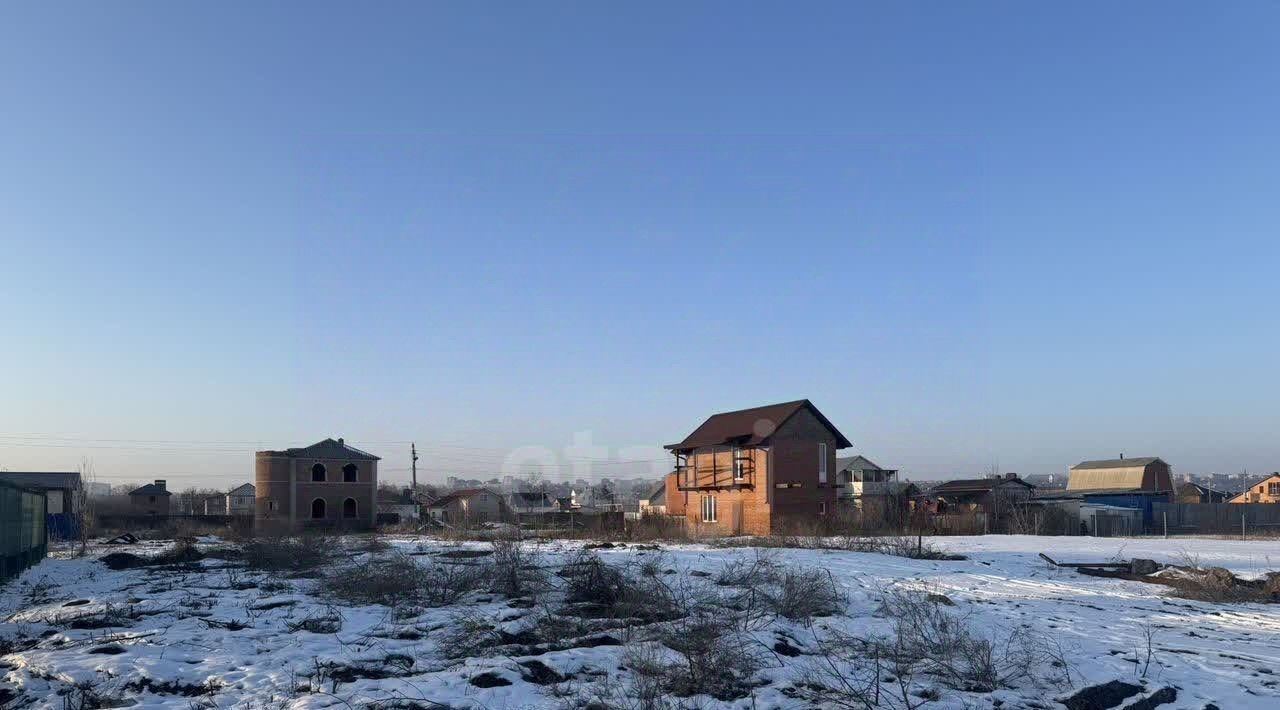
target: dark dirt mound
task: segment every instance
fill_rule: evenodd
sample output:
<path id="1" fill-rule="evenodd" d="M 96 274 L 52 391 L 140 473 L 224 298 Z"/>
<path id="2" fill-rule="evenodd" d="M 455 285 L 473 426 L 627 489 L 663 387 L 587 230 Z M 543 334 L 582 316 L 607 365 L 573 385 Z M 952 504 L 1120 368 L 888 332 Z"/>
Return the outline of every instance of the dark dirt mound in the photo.
<path id="1" fill-rule="evenodd" d="M 781 655 L 789 657 L 796 657 L 802 655 L 802 651 L 793 645 L 786 639 L 778 639 L 773 647 L 773 651 Z"/>
<path id="2" fill-rule="evenodd" d="M 1124 710 L 1152 710 L 1160 705 L 1174 702 L 1178 696 L 1175 688 L 1171 687 L 1164 687 L 1147 697 L 1127 706 Z"/>
<path id="3" fill-rule="evenodd" d="M 105 555 L 98 560 L 104 564 L 109 568 L 113 570 L 127 569 L 142 566 L 144 563 L 144 558 L 130 553 L 118 552 Z"/>
<path id="4" fill-rule="evenodd" d="M 492 672 L 486 672 L 473 677 L 468 681 L 471 685 L 482 688 L 490 688 L 494 687 L 509 686 L 512 682 Z"/>
<path id="5" fill-rule="evenodd" d="M 121 646 L 113 644 L 101 646 L 89 650 L 88 653 L 94 654 L 113 655 L 117 655 L 125 653 L 126 649 Z"/>
<path id="6" fill-rule="evenodd" d="M 524 681 L 540 685 L 550 685 L 564 682 L 566 677 L 539 660 L 530 660 L 518 663 L 524 669 L 521 674 Z"/>
<path id="7" fill-rule="evenodd" d="M 1117 707 L 1125 700 L 1144 691 L 1141 686 L 1113 680 L 1106 683 L 1084 689 L 1062 702 L 1070 710 L 1106 710 Z"/>
<path id="8" fill-rule="evenodd" d="M 158 681 L 148 678 L 128 682 L 124 687 L 126 690 L 137 692 L 147 691 L 156 694 L 178 695 L 184 697 L 196 697 L 215 694 L 222 686 L 220 682 L 210 680 L 200 684 L 184 683 L 177 681 Z"/>

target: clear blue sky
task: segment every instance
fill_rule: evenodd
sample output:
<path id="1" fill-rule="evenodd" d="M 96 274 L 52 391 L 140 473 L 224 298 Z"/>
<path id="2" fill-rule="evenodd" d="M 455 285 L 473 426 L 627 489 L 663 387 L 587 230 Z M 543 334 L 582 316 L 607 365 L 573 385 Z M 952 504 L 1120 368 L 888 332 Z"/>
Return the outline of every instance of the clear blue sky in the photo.
<path id="1" fill-rule="evenodd" d="M 839 425 L 861 453 L 922 478 L 982 471 L 996 459 L 1004 470 L 1057 473 L 1083 458 L 1160 454 L 1183 472 L 1280 469 L 1277 268 L 1280 263 L 1280 6 L 1273 2 L 688 4 L 553 3 L 29 3 L 0 10 L 0 313 L 0 467 L 65 470 L 92 456 L 100 478 L 228 485 L 251 477 L 250 451 L 338 435 L 384 456 L 388 476 L 403 477 L 409 439 L 425 449 L 424 478 L 492 469 L 513 446 L 563 447 L 584 430 L 615 459 L 622 448 L 677 441 L 711 412 L 808 396 Z"/>

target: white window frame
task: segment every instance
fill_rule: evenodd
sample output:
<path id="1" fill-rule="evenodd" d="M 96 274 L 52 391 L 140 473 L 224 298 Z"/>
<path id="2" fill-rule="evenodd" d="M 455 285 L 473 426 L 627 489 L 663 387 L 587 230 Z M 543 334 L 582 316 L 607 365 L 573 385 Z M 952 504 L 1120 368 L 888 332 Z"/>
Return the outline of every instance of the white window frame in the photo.
<path id="1" fill-rule="evenodd" d="M 826 502 L 819 502 L 819 515 L 826 515 L 827 511 L 827 506 Z"/>
<path id="2" fill-rule="evenodd" d="M 737 447 L 732 447 L 731 451 L 733 475 L 734 480 L 739 481 L 745 479 L 745 474 L 744 467 L 739 459 L 740 449 Z"/>
<path id="3" fill-rule="evenodd" d="M 828 482 L 827 453 L 827 442 L 818 442 L 818 449 L 819 458 L 818 479 L 819 484 L 825 484 Z"/>
<path id="4" fill-rule="evenodd" d="M 717 522 L 717 504 L 715 496 L 702 496 L 701 503 L 702 522 L 707 522 L 712 523 Z"/>

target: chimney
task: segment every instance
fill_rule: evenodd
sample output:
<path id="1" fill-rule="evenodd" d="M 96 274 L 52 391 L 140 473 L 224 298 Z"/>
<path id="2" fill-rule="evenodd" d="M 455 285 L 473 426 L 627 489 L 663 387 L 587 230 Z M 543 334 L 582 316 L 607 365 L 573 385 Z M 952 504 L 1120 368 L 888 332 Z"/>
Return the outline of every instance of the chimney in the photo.
<path id="1" fill-rule="evenodd" d="M 341 437 L 339 437 L 337 441 L 339 444 L 340 445 L 344 445 L 344 439 Z"/>
<path id="2" fill-rule="evenodd" d="M 166 480 L 162 479 L 156 479 L 153 484 L 162 491 L 166 490 Z"/>
<path id="3" fill-rule="evenodd" d="M 1018 480 L 1018 474 L 1014 472 L 1009 472 L 1005 474 L 1005 480 Z"/>

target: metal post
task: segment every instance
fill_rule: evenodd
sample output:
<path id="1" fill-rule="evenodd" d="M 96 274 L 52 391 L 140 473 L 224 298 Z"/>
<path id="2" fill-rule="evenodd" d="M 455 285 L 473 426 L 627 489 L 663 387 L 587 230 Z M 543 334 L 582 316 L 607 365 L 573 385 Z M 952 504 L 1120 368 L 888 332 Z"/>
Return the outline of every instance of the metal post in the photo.
<path id="1" fill-rule="evenodd" d="M 1167 510 L 1162 512 L 1163 524 L 1163 535 L 1166 540 L 1168 537 Z"/>
<path id="2" fill-rule="evenodd" d="M 1242 541 L 1247 540 L 1246 527 L 1246 518 L 1245 513 L 1242 509 L 1241 520 L 1241 533 Z"/>

